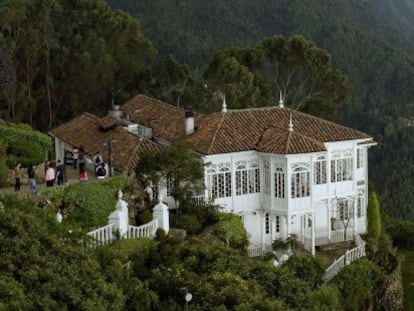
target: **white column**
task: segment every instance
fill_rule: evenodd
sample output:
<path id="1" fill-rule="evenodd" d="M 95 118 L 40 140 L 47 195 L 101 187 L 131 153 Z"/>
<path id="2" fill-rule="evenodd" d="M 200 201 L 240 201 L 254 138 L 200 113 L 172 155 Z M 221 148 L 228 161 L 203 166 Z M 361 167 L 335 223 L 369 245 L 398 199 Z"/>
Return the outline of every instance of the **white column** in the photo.
<path id="1" fill-rule="evenodd" d="M 158 219 L 158 228 L 159 228 L 163 229 L 167 234 L 169 231 L 169 215 L 168 206 L 163 203 L 163 196 L 159 194 L 158 200 L 159 198 L 159 203 L 154 207 L 153 212 L 153 219 Z"/>
<path id="2" fill-rule="evenodd" d="M 315 219 L 315 213 L 314 210 L 311 214 L 311 225 L 312 223 L 311 232 L 311 238 L 312 240 L 311 247 L 312 254 L 314 257 L 315 253 L 315 226 L 316 228 Z"/>
<path id="3" fill-rule="evenodd" d="M 116 204 L 116 210 L 109 215 L 108 220 L 109 224 L 113 224 L 114 229 L 119 231 L 119 234 L 121 238 L 126 238 L 129 226 L 128 203 L 123 200 L 122 199 L 122 191 L 118 191 L 118 200 Z"/>
<path id="4" fill-rule="evenodd" d="M 326 203 L 327 209 L 327 219 L 328 235 L 328 243 L 330 243 L 331 231 L 331 217 L 330 213 L 331 205 L 331 200 L 329 199 L 327 199 L 327 205 Z"/>

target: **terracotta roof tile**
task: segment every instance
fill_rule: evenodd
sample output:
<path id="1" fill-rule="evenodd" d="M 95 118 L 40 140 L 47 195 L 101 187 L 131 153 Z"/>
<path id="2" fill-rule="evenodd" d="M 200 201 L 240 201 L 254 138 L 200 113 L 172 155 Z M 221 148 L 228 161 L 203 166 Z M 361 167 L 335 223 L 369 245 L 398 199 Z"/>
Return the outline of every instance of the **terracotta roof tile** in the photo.
<path id="1" fill-rule="evenodd" d="M 156 150 L 160 148 L 156 143 L 132 133 L 121 127 L 117 127 L 107 131 L 102 130 L 100 123 L 101 119 L 88 113 L 84 113 L 68 122 L 61 125 L 51 131 L 52 134 L 70 145 L 84 148 L 86 154 L 92 157 L 99 150 L 106 163 L 109 159 L 109 155 L 104 143 L 108 141 L 110 137 L 114 142 L 113 147 L 113 151 L 115 170 L 121 172 L 128 171 L 134 168 L 140 153 L 146 150 Z"/>
<path id="2" fill-rule="evenodd" d="M 294 143 L 302 139 L 302 144 L 298 143 L 296 147 L 292 149 L 292 153 L 301 153 L 320 148 L 315 145 L 327 142 L 341 141 L 357 139 L 371 139 L 369 135 L 353 129 L 328 121 L 309 115 L 286 108 L 270 107 L 260 108 L 240 110 L 230 110 L 225 113 L 218 113 L 207 115 L 202 117 L 199 128 L 194 134 L 189 136 L 198 151 L 203 154 L 212 154 L 234 152 L 249 150 L 256 150 L 266 130 L 272 127 L 284 128 L 288 128 L 290 115 L 292 115 L 294 130 Z M 275 139 L 281 139 L 280 135 L 276 135 Z M 305 145 L 304 137 L 308 138 Z"/>
<path id="3" fill-rule="evenodd" d="M 152 128 L 154 136 L 170 141 L 174 140 L 185 134 L 186 109 L 174 106 L 152 98 L 142 95 L 137 95 L 122 106 L 121 109 L 129 118 L 133 122 L 147 127 Z M 198 120 L 200 115 L 198 114 L 194 114 L 195 123 L 195 127 L 197 127 Z"/>
<path id="4" fill-rule="evenodd" d="M 298 132 L 292 131 L 288 131 L 287 129 L 273 128 L 268 128 L 265 132 L 257 147 L 257 151 L 268 153 L 283 154 L 287 154 L 306 153 L 311 152 L 326 151 L 324 144 L 316 140 L 310 138 Z"/>

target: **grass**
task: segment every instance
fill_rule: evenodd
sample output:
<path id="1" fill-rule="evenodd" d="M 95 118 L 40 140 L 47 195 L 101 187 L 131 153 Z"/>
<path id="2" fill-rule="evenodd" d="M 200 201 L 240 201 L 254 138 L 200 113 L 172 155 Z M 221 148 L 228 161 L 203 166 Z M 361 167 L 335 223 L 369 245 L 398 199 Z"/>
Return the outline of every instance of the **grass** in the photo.
<path id="1" fill-rule="evenodd" d="M 414 250 L 400 250 L 399 253 L 404 256 L 402 264 L 402 274 L 404 293 L 404 311 L 414 311 Z"/>

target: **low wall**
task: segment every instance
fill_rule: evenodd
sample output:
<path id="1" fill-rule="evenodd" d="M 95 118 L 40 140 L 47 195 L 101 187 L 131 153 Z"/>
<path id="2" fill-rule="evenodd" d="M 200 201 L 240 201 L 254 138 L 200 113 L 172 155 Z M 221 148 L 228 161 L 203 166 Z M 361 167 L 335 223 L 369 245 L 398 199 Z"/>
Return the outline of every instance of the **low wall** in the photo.
<path id="1" fill-rule="evenodd" d="M 398 311 L 403 310 L 404 306 L 404 295 L 402 281 L 401 269 L 401 265 L 402 264 L 398 263 L 397 267 L 389 274 L 384 277 L 378 289 L 378 303 L 381 307 L 381 310 L 392 311 Z"/>

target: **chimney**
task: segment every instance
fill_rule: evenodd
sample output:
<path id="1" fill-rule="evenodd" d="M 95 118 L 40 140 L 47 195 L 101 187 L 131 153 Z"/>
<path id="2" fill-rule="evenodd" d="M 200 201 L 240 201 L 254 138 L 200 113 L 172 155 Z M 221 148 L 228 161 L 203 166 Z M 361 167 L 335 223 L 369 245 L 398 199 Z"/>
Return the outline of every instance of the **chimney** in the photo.
<path id="1" fill-rule="evenodd" d="M 194 121 L 193 112 L 191 107 L 189 107 L 185 112 L 185 131 L 186 135 L 190 135 L 190 134 L 194 133 Z"/>

